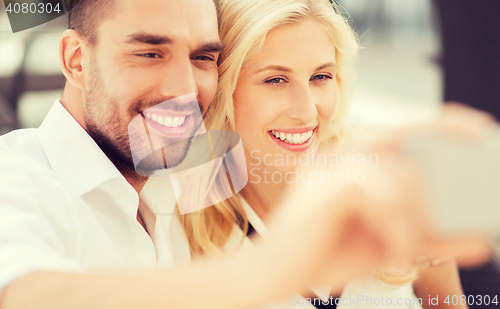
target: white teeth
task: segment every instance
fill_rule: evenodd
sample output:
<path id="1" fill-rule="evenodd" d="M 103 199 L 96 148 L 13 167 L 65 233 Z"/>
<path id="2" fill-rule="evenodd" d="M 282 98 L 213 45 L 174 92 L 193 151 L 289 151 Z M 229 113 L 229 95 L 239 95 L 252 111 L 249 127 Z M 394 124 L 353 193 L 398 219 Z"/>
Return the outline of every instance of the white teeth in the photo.
<path id="1" fill-rule="evenodd" d="M 304 134 L 301 134 L 300 138 L 300 142 L 301 144 L 306 142 L 308 138 L 307 133 L 302 133 Z"/>
<path id="2" fill-rule="evenodd" d="M 183 125 L 186 119 L 186 116 L 171 118 L 173 117 L 167 117 L 163 118 L 163 116 L 158 116 L 157 114 L 145 113 L 143 114 L 146 118 L 156 122 L 161 125 L 163 125 L 167 127 L 175 127 L 173 128 L 179 127 Z"/>
<path id="3" fill-rule="evenodd" d="M 310 139 L 314 132 L 314 130 L 311 130 L 307 132 L 300 134 L 294 134 L 281 132 L 277 132 L 273 130 L 271 132 L 275 138 L 279 139 L 287 143 L 292 144 L 303 144 L 308 140 Z"/>

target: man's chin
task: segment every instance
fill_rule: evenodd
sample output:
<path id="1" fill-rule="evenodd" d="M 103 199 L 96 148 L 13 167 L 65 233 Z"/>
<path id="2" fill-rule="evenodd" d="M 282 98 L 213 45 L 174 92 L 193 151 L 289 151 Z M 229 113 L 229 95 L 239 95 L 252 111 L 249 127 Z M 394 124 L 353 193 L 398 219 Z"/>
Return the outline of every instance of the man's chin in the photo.
<path id="1" fill-rule="evenodd" d="M 151 175 L 160 170 L 164 170 L 172 168 L 178 166 L 182 161 L 182 159 L 179 160 L 175 162 L 170 163 L 167 165 L 162 159 L 160 160 L 155 160 L 145 159 L 139 163 L 135 168 L 136 171 L 139 175 L 147 177 L 151 176 Z"/>
<path id="2" fill-rule="evenodd" d="M 186 156 L 190 145 L 190 140 L 183 140 L 159 149 L 143 158 L 136 166 L 135 169 L 138 174 L 142 176 L 148 177 L 157 171 L 160 170 L 170 169 L 175 167 L 182 163 Z"/>

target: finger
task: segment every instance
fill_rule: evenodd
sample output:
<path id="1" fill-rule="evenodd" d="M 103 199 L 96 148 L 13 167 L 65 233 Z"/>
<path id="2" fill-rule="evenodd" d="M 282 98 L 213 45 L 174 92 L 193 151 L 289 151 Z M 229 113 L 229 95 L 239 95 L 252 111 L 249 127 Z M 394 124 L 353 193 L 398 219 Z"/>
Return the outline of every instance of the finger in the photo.
<path id="1" fill-rule="evenodd" d="M 478 266 L 486 262 L 491 258 L 493 251 L 493 247 L 490 241 L 486 238 L 482 236 L 460 236 L 452 238 L 450 237 L 445 238 L 435 239 L 427 243 L 427 248 L 426 255 L 432 258 L 432 257 L 450 257 L 456 260 L 459 266 Z M 439 260 L 439 258 L 434 259 Z"/>
<path id="2" fill-rule="evenodd" d="M 441 257 L 432 257 L 425 255 L 416 255 L 413 261 L 415 265 L 421 265 L 426 264 L 430 267 L 436 267 L 441 265 L 449 261 L 454 259 L 454 255 L 449 255 Z"/>
<path id="3" fill-rule="evenodd" d="M 435 119 L 424 124 L 411 126 L 403 128 L 399 128 L 387 137 L 375 143 L 373 147 L 395 151 L 404 151 L 410 141 L 415 140 L 424 139 L 431 137 L 440 136 L 444 138 L 454 138 L 463 140 L 465 142 L 480 142 L 490 137 L 496 132 L 498 132 L 498 123 L 496 123 L 494 117 L 485 112 L 473 109 L 466 106 L 455 103 L 451 103 L 443 106 L 439 116 Z"/>
<path id="4" fill-rule="evenodd" d="M 485 112 L 474 109 L 458 103 L 449 103 L 444 106 L 440 115 L 438 118 L 436 123 L 439 129 L 446 133 L 451 134 L 463 135 L 475 139 L 481 139 L 490 135 L 496 126 L 495 118 L 491 115 Z"/>
<path id="5" fill-rule="evenodd" d="M 441 258 L 434 259 L 431 261 L 429 266 L 432 267 L 437 267 L 444 264 L 449 261 L 453 260 L 455 258 L 451 255 L 446 256 Z"/>
<path id="6" fill-rule="evenodd" d="M 489 113 L 478 109 L 473 108 L 460 102 L 453 101 L 449 101 L 444 103 L 442 111 L 446 112 L 451 112 L 457 115 L 463 115 L 463 117 L 476 118 L 482 122 L 488 123 L 496 122 L 495 117 Z"/>

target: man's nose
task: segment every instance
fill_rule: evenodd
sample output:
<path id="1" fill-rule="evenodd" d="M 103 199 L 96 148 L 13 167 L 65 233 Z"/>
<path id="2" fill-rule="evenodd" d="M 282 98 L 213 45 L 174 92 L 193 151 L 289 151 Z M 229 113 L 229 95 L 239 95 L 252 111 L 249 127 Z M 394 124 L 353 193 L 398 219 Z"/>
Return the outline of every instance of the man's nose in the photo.
<path id="1" fill-rule="evenodd" d="M 314 96 L 309 85 L 299 85 L 292 91 L 287 112 L 288 116 L 293 119 L 298 120 L 304 125 L 311 124 L 316 119 L 318 114 L 315 97 Z"/>
<path id="2" fill-rule="evenodd" d="M 194 93 L 197 97 L 198 91 L 194 73 L 194 68 L 189 58 L 185 59 L 179 59 L 180 57 L 176 59 L 172 59 L 161 78 L 160 89 L 161 94 L 163 97 L 172 98 L 178 97 Z"/>

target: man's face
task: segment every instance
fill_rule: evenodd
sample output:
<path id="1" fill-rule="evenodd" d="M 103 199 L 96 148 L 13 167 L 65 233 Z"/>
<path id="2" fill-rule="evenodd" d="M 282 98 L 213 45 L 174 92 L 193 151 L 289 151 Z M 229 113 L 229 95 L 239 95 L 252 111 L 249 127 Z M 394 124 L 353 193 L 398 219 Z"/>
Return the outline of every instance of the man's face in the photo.
<path id="1" fill-rule="evenodd" d="M 85 87 L 83 92 L 85 121 L 90 134 L 113 162 L 123 172 L 133 172 L 131 151 L 143 156 L 151 152 L 151 145 L 170 145 L 164 148 L 164 157 L 170 167 L 181 162 L 185 155 L 190 141 L 202 122 L 201 114 L 205 113 L 216 92 L 218 74 L 217 61 L 221 46 L 219 37 L 215 5 L 212 0 L 121 0 L 116 2 L 116 11 L 108 18 L 100 22 L 97 33 L 97 43 L 88 49 L 88 54 L 84 54 Z M 165 167 L 161 151 L 147 158 L 141 163 L 141 169 L 151 171 Z M 129 125 L 134 118 L 144 128 L 148 128 L 150 138 L 131 127 L 130 138 L 134 140 L 132 150 L 129 141 Z"/>

